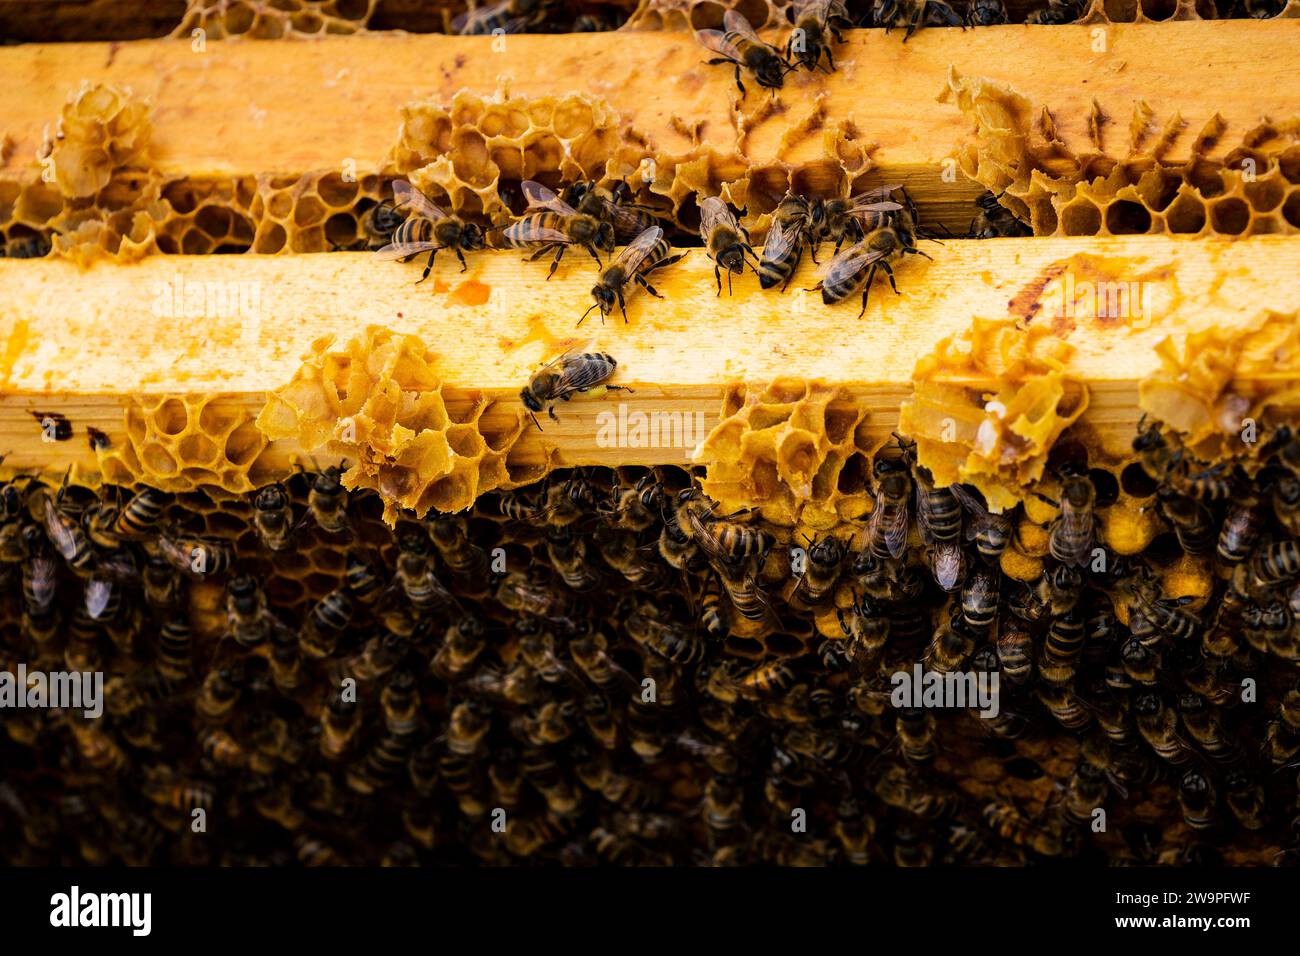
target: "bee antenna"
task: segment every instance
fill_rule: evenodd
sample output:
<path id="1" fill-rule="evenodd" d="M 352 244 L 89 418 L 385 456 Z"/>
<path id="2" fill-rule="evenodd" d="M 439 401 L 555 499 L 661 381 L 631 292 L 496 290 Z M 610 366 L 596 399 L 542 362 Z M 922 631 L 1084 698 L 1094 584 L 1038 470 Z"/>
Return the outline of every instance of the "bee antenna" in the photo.
<path id="1" fill-rule="evenodd" d="M 529 411 L 529 415 L 539 432 L 543 430 L 535 416 L 536 415 Z"/>
<path id="2" fill-rule="evenodd" d="M 578 323 L 574 327 L 580 326 L 592 309 L 596 308 L 600 304 L 598 302 L 584 312 Z"/>

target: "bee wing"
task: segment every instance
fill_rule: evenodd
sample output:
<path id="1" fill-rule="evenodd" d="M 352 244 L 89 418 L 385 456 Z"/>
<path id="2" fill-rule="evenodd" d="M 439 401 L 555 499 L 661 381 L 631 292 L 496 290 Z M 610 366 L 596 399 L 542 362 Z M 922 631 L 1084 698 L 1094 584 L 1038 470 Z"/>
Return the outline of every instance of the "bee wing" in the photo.
<path id="1" fill-rule="evenodd" d="M 773 223 L 765 240 L 762 252 L 763 259 L 770 261 L 778 261 L 788 254 L 797 236 L 797 230 L 787 229 L 782 220 L 776 219 Z"/>
<path id="2" fill-rule="evenodd" d="M 548 226 L 535 225 L 537 214 L 523 217 L 523 219 L 502 231 L 505 238 L 512 241 L 541 243 L 554 242 L 569 244 L 572 240 L 564 233 Z"/>
<path id="3" fill-rule="evenodd" d="M 832 0 L 794 0 L 793 5 L 794 18 L 796 22 L 808 15 L 823 23 L 828 15 Z"/>
<path id="4" fill-rule="evenodd" d="M 488 23 L 496 16 L 508 8 L 510 0 L 499 0 L 499 2 L 472 10 L 467 10 L 459 14 L 452 20 L 451 27 L 453 32 L 459 35 L 468 35 L 484 33 Z"/>
<path id="5" fill-rule="evenodd" d="M 610 370 L 605 369 L 602 364 L 591 361 L 582 361 L 565 364 L 561 377 L 561 387 L 566 390 L 579 391 L 584 391 L 598 385 L 608 377 Z"/>
<path id="6" fill-rule="evenodd" d="M 885 514 L 886 510 L 878 495 L 875 509 L 871 513 L 868 525 L 868 541 L 875 540 L 881 536 L 891 556 L 896 559 L 902 556 L 905 550 L 909 523 L 908 509 L 904 506 L 893 509 L 893 513 L 886 519 Z"/>
<path id="7" fill-rule="evenodd" d="M 725 34 L 717 30 L 700 30 L 695 32 L 697 40 L 707 49 L 729 59 L 740 60 L 741 56 L 735 46 L 725 39 Z"/>
<path id="8" fill-rule="evenodd" d="M 729 228 L 734 231 L 738 229 L 735 217 L 724 201 L 717 197 L 709 197 L 700 204 L 701 221 L 700 230 L 701 237 L 707 242 L 709 237 L 715 228 L 720 226 Z"/>
<path id="9" fill-rule="evenodd" d="M 737 11 L 728 9 L 724 14 L 723 23 L 725 31 L 737 34 L 755 43 L 764 44 L 758 36 L 745 16 Z"/>
<path id="10" fill-rule="evenodd" d="M 44 524 L 47 533 L 56 549 L 65 560 L 70 560 L 77 552 L 77 542 L 72 531 L 61 521 L 56 507 L 47 495 L 43 498 Z"/>
<path id="11" fill-rule="evenodd" d="M 636 270 L 663 235 L 663 228 L 655 226 L 645 230 L 619 253 L 612 265 L 620 267 L 628 276 Z"/>
<path id="12" fill-rule="evenodd" d="M 607 216 L 614 226 L 616 236 L 621 240 L 634 238 L 647 228 L 646 223 L 648 218 L 652 223 L 654 218 L 647 213 L 625 208 L 607 199 L 602 199 L 602 203 Z"/>
<path id="13" fill-rule="evenodd" d="M 428 199 L 418 190 L 405 181 L 397 180 L 393 182 L 394 206 L 397 210 L 421 216 L 436 221 L 447 218 L 446 213 Z"/>
<path id="14" fill-rule="evenodd" d="M 823 282 L 833 282 L 839 278 L 855 274 L 869 264 L 883 257 L 882 253 L 868 249 L 865 245 L 859 243 L 837 254 L 829 263 L 823 278 Z"/>
<path id="15" fill-rule="evenodd" d="M 379 249 L 374 253 L 375 257 L 381 260 L 390 260 L 399 259 L 440 248 L 436 242 L 421 241 L 423 242 L 411 242 L 391 243 Z"/>
<path id="16" fill-rule="evenodd" d="M 529 208 L 543 208 L 567 216 L 576 215 L 576 211 L 548 188 L 534 181 L 529 180 L 521 183 L 521 191 L 528 202 Z"/>
<path id="17" fill-rule="evenodd" d="M 932 553 L 932 569 L 935 580 L 944 591 L 951 591 L 955 589 L 960 579 L 963 560 L 962 550 L 956 541 L 939 542 L 934 547 Z"/>
<path id="18" fill-rule="evenodd" d="M 871 197 L 857 197 L 853 202 L 849 210 L 849 215 L 859 218 L 863 218 L 873 213 L 884 213 L 901 211 L 904 207 L 899 203 L 892 201 L 871 201 Z"/>

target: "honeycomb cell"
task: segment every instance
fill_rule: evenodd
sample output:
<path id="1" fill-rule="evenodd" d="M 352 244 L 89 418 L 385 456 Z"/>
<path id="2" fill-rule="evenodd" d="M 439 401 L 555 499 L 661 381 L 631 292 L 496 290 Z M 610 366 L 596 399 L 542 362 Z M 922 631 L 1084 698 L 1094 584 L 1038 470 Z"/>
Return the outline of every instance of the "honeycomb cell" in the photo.
<path id="1" fill-rule="evenodd" d="M 203 29 L 207 39 L 215 40 L 243 36 L 259 39 L 312 38 L 322 34 L 343 35 L 365 32 L 379 0 L 188 0 L 186 10 L 171 36 L 190 40 L 194 30 Z"/>
<path id="2" fill-rule="evenodd" d="M 1225 235 L 1240 235 L 1248 229 L 1251 221 L 1251 209 L 1243 199 L 1225 198 L 1210 204 L 1210 222 L 1215 233 Z"/>
<path id="3" fill-rule="evenodd" d="M 1106 209 L 1106 229 L 1112 235 L 1144 234 L 1150 231 L 1152 223 L 1151 214 L 1141 203 L 1129 200 L 1122 200 L 1111 203 Z"/>
<path id="4" fill-rule="evenodd" d="M 1170 232 L 1177 234 L 1198 234 L 1205 228 L 1206 216 L 1203 202 L 1190 192 L 1182 192 L 1164 214 L 1166 225 Z"/>
<path id="5" fill-rule="evenodd" d="M 1099 232 L 1101 223 L 1101 215 L 1097 207 L 1087 200 L 1077 200 L 1065 206 L 1060 213 L 1060 228 L 1065 236 L 1088 236 L 1095 235 Z"/>

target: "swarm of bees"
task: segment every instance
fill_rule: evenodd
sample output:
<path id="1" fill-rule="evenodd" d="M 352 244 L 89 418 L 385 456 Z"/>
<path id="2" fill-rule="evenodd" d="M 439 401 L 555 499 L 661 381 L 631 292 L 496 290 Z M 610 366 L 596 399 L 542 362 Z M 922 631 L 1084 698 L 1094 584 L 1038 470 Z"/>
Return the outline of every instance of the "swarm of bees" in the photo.
<path id="1" fill-rule="evenodd" d="M 871 512 L 829 532 L 792 534 L 748 512 L 725 512 L 680 468 L 568 468 L 530 487 L 484 496 L 468 513 L 404 519 L 390 532 L 374 494 L 344 489 L 338 466 L 301 472 L 220 507 L 200 496 L 46 483 L 22 474 L 0 486 L 0 643 L 5 661 L 43 670 L 105 670 L 105 714 L 97 722 L 42 708 L 8 711 L 0 738 L 0 857 L 10 863 L 370 864 L 483 863 L 742 865 L 1006 865 L 1057 859 L 1137 864 L 1295 863 L 1300 731 L 1300 633 L 1300 436 L 1279 428 L 1262 444 L 1251 470 L 1197 461 L 1170 433 L 1144 420 L 1122 480 L 1162 515 L 1168 529 L 1143 556 L 1121 556 L 1107 546 L 1104 517 L 1117 495 L 1115 475 L 1063 452 L 1033 510 L 1044 545 L 1041 576 L 1024 582 L 1002 568 L 1032 524 L 1028 511 L 992 514 L 973 487 L 939 487 L 902 436 L 880 451 L 866 480 Z M 919 662 L 929 671 L 999 674 L 999 713 L 892 706 L 890 676 Z M 616 364 L 602 353 L 573 353 L 535 375 L 528 388 L 538 410 L 608 378 Z M 1207 594 L 1168 590 L 1190 560 L 1203 570 Z M 306 553 L 336 555 L 309 578 L 293 577 Z M 188 826 L 195 808 L 210 816 L 207 835 Z M 796 810 L 807 813 L 806 833 L 790 828 Z"/>

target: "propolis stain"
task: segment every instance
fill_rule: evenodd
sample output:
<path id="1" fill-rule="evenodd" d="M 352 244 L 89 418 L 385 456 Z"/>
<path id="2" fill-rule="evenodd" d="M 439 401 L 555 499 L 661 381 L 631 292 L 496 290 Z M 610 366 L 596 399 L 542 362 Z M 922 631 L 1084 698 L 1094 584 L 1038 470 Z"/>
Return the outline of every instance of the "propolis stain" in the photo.
<path id="1" fill-rule="evenodd" d="M 491 292 L 491 287 L 476 280 L 471 279 L 464 282 L 451 292 L 451 297 L 465 305 L 478 306 L 488 303 Z"/>

